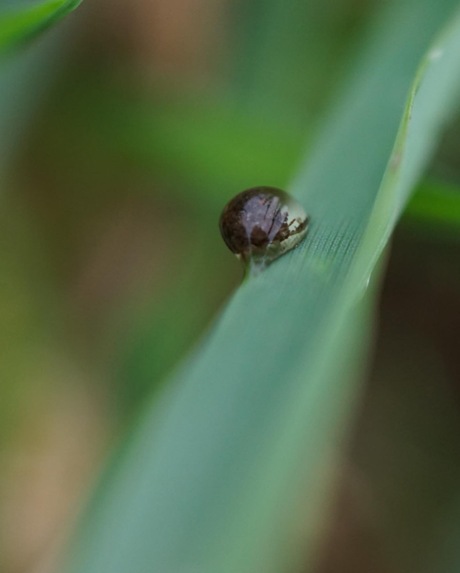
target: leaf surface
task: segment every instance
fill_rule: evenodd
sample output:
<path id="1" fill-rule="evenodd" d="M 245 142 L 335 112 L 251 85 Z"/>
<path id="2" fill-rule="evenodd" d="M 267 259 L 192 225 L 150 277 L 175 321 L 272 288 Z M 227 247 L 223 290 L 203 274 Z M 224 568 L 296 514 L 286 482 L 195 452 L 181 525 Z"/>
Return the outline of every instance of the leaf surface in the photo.
<path id="1" fill-rule="evenodd" d="M 125 446 L 125 450 L 99 490 L 73 554 L 72 573 L 135 573 L 158 572 L 244 573 L 285 571 L 302 560 L 313 563 L 342 441 L 359 395 L 359 375 L 368 338 L 375 290 L 367 288 L 396 223 L 437 142 L 441 130 L 458 97 L 460 80 L 460 16 L 456 15 L 428 50 L 434 36 L 452 14 L 457 2 L 420 0 L 394 3 L 375 24 L 346 87 L 317 142 L 290 188 L 311 214 L 311 231 L 302 246 L 241 286 L 202 345 L 177 374 L 162 398 L 146 408 L 142 421 Z"/>
<path id="2" fill-rule="evenodd" d="M 42 31 L 51 26 L 71 11 L 78 7 L 82 0 L 45 0 L 47 1 L 36 2 L 17 7 L 8 7 L 0 10 L 0 53 L 8 51 L 30 39 Z"/>

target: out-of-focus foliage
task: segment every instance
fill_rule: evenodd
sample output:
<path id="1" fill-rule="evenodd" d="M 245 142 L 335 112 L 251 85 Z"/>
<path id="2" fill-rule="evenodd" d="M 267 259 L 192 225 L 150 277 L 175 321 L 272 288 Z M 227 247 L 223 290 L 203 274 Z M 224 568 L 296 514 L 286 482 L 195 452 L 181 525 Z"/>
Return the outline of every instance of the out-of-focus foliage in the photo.
<path id="1" fill-rule="evenodd" d="M 408 206 L 406 217 L 410 220 L 414 220 L 425 225 L 440 226 L 457 230 L 460 223 L 460 189 L 456 186 L 442 182 L 427 180 L 419 188 Z"/>
<path id="2" fill-rule="evenodd" d="M 10 4 L 4 8 L 0 6 L 0 53 L 7 51 L 28 40 L 55 23 L 69 12 L 73 10 L 80 4 L 82 0 L 47 0 L 30 2 L 19 6 Z"/>

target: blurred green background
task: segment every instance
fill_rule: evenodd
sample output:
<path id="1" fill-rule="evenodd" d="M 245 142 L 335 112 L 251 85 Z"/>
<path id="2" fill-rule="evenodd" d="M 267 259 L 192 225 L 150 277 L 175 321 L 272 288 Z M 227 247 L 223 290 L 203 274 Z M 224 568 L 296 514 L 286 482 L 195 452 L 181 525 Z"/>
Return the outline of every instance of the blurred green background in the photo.
<path id="1" fill-rule="evenodd" d="M 84 498 L 113 444 L 131 425 L 147 396 L 156 391 L 181 358 L 198 343 L 214 315 L 241 279 L 243 272 L 219 238 L 217 220 L 224 203 L 237 191 L 259 184 L 285 187 L 343 81 L 356 47 L 379 3 L 375 0 L 130 0 L 89 0 L 55 29 L 1 62 L 0 107 L 2 198 L 0 238 L 0 568 L 3 573 L 58 572 L 57 563 Z M 379 329 L 360 416 L 343 470 L 335 514 L 318 572 L 393 573 L 419 571 L 419 544 L 430 544 L 440 536 L 459 477 L 460 341 L 460 198 L 460 123 L 454 122 L 395 236 L 381 303 Z"/>

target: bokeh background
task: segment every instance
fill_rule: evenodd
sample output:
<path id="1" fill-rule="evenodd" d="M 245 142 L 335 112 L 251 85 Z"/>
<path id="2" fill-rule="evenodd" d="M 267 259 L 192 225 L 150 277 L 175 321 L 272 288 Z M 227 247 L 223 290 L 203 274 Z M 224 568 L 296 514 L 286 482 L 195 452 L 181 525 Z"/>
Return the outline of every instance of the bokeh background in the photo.
<path id="1" fill-rule="evenodd" d="M 37 50 L 16 108 L 3 130 L 11 144 L 2 161 L 3 179 L 0 237 L 0 568 L 3 573 L 55 573 L 68 537 L 107 456 L 132 425 L 147 396 L 159 391 L 178 361 L 198 344 L 208 325 L 242 277 L 242 270 L 220 240 L 217 223 L 221 207 L 235 192 L 259 184 L 286 187 L 342 83 L 363 34 L 379 3 L 373 0 L 88 0 L 55 30 L 21 51 L 20 59 Z M 418 544 L 428 544 L 442 533 L 452 494 L 459 479 L 460 279 L 458 224 L 426 216 L 418 203 L 404 218 L 394 240 L 380 307 L 380 324 L 360 415 L 343 469 L 333 522 L 329 529 L 318 573 L 417 572 Z M 460 183 L 459 124 L 453 123 L 423 185 L 445 186 L 455 194 Z"/>

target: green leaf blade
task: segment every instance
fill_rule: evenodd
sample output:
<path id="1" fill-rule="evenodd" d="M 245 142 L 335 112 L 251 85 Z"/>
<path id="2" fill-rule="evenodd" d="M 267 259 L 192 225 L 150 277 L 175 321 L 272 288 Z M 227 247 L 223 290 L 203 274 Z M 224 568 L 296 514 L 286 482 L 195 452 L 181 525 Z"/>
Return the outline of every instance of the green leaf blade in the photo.
<path id="1" fill-rule="evenodd" d="M 444 58 L 424 61 L 405 113 L 403 105 L 417 66 L 436 30 L 448 17 L 457 2 L 399 2 L 377 28 L 340 105 L 335 110 L 314 153 L 291 187 L 313 217 L 311 230 L 304 244 L 238 290 L 203 348 L 183 368 L 160 402 L 148 409 L 119 466 L 95 504 L 71 569 L 77 573 L 212 572 L 226 573 L 278 572 L 289 569 L 301 557 L 313 561 L 316 541 L 341 440 L 359 393 L 358 373 L 362 359 L 362 348 L 369 328 L 371 296 L 364 296 L 366 287 L 413 186 L 426 163 L 457 91 L 460 74 L 460 21 L 458 16 L 440 41 Z M 387 165 L 396 138 L 392 161 Z"/>
<path id="2" fill-rule="evenodd" d="M 19 45 L 29 40 L 52 25 L 67 14 L 77 8 L 82 0 L 47 0 L 27 6 L 13 9 L 11 8 L 0 11 L 0 53 L 8 52 Z"/>

